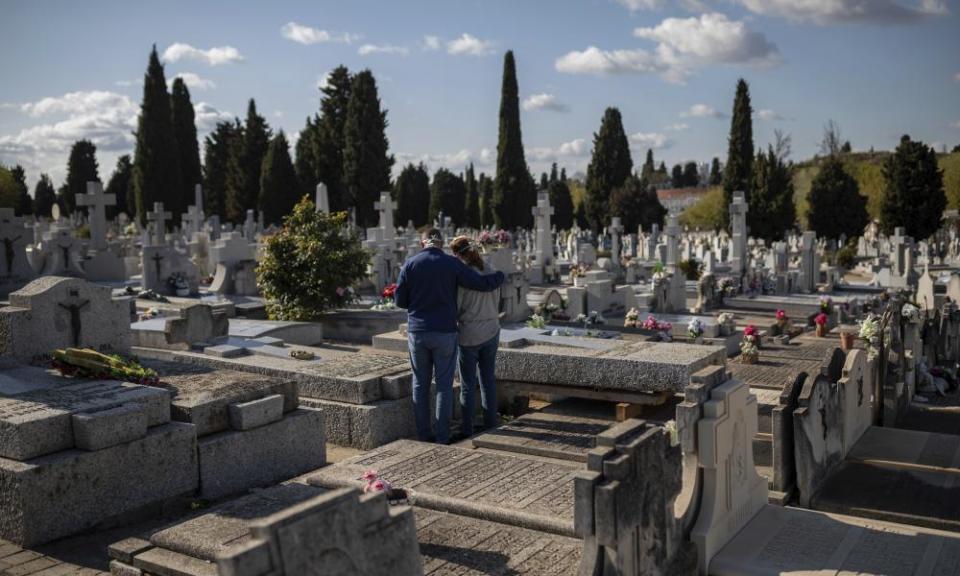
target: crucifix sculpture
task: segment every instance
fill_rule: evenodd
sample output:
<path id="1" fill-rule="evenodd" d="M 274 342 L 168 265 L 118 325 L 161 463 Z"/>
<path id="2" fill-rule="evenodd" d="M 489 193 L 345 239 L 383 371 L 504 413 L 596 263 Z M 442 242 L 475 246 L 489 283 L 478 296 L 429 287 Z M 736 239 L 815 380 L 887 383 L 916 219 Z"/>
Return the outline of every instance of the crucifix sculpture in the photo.
<path id="1" fill-rule="evenodd" d="M 57 245 L 63 252 L 63 266 L 65 270 L 70 268 L 69 252 L 71 245 Z"/>
<path id="2" fill-rule="evenodd" d="M 161 279 L 161 262 L 164 258 L 158 251 L 151 259 L 155 262 L 157 280 L 160 281 Z"/>
<path id="3" fill-rule="evenodd" d="M 79 347 L 81 329 L 81 322 L 80 311 L 90 304 L 88 299 L 80 303 L 66 304 L 61 303 L 57 305 L 68 311 L 70 315 L 70 321 L 72 336 L 72 347 Z"/>
<path id="4" fill-rule="evenodd" d="M 12 274 L 12 269 L 13 261 L 15 257 L 14 244 L 23 237 L 18 235 L 16 238 L 12 238 L 6 237 L 2 239 L 4 245 L 5 253 L 7 274 Z"/>

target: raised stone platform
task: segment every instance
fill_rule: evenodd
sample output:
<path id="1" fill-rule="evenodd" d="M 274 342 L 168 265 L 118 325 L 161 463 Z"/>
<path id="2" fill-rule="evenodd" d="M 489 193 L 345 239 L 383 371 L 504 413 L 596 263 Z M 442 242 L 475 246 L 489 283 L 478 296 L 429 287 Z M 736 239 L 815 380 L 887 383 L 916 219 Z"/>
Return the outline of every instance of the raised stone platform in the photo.
<path id="1" fill-rule="evenodd" d="M 573 511 L 574 507 L 573 478 L 579 467 L 550 462 L 406 440 L 399 440 L 365 454 L 354 457 L 320 470 L 306 478 L 309 484 L 328 488 L 364 485 L 361 477 L 368 469 L 376 469 L 381 477 L 397 487 L 407 490 L 410 503 L 416 506 L 568 536 L 573 536 Z"/>
<path id="2" fill-rule="evenodd" d="M 473 438 L 471 441 L 474 447 L 531 455 L 548 457 L 584 463 L 587 461 L 587 454 L 596 444 L 596 436 L 614 425 L 613 421 L 595 418 L 538 412 L 522 416 Z"/>

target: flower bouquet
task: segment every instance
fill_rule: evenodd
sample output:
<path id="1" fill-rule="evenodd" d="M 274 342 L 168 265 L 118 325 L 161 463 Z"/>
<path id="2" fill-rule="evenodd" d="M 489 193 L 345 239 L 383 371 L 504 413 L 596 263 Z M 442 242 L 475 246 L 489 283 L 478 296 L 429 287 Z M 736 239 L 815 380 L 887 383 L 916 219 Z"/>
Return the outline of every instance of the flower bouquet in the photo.
<path id="1" fill-rule="evenodd" d="M 868 353 L 868 358 L 871 360 L 875 358 L 879 352 L 880 340 L 880 318 L 871 312 L 860 323 L 860 327 L 858 337 L 864 341 L 867 345 Z"/>
<path id="2" fill-rule="evenodd" d="M 377 470 L 370 469 L 366 471 L 361 477 L 364 481 L 363 493 L 369 493 L 384 492 L 387 498 L 390 502 L 407 501 L 407 494 L 405 490 L 393 487 L 387 480 L 380 478 Z"/>
<path id="3" fill-rule="evenodd" d="M 832 299 L 828 296 L 821 296 L 819 299 L 819 303 L 820 309 L 822 313 L 829 314 L 832 309 L 833 305 Z"/>
<path id="4" fill-rule="evenodd" d="M 108 355 L 89 349 L 66 348 L 54 350 L 51 365 L 64 376 L 97 379 L 108 379 L 117 380 L 155 387 L 159 382 L 158 374 L 153 370 L 142 366 L 134 360 L 117 355 Z"/>
<path id="5" fill-rule="evenodd" d="M 653 315 L 648 315 L 647 319 L 643 322 L 642 329 L 659 332 L 660 341 L 667 342 L 672 342 L 672 324 L 668 322 L 658 322 Z"/>
<path id="6" fill-rule="evenodd" d="M 780 329 L 781 333 L 788 334 L 790 329 L 790 319 L 784 310 L 778 309 L 776 312 L 776 320 L 777 324 Z"/>
<path id="7" fill-rule="evenodd" d="M 744 364 L 756 364 L 759 359 L 759 333 L 755 326 L 749 324 L 744 330 L 744 334 L 740 346 L 741 355 L 740 356 L 740 362 Z"/>
<path id="8" fill-rule="evenodd" d="M 702 343 L 704 331 L 703 323 L 697 318 L 693 318 L 688 324 L 687 329 L 687 333 L 690 338 L 694 340 L 694 342 L 698 344 Z"/>
<path id="9" fill-rule="evenodd" d="M 816 316 L 814 320 L 816 327 L 816 333 L 818 337 L 822 337 L 826 336 L 827 328 L 827 324 L 829 319 L 826 313 L 821 312 Z"/>
<path id="10" fill-rule="evenodd" d="M 544 329 L 547 324 L 546 319 L 542 316 L 538 314 L 534 314 L 527 320 L 526 325 L 527 327 L 537 329 Z"/>
<path id="11" fill-rule="evenodd" d="M 733 332 L 736 328 L 736 323 L 735 316 L 731 313 L 725 312 L 718 315 L 717 320 L 725 334 L 729 334 Z"/>
<path id="12" fill-rule="evenodd" d="M 397 286 L 394 282 L 385 286 L 381 293 L 381 299 L 372 308 L 373 310 L 382 311 L 396 310 L 397 308 L 394 298 Z"/>
<path id="13" fill-rule="evenodd" d="M 639 315 L 639 311 L 635 308 L 631 308 L 627 313 L 624 320 L 624 327 L 629 327 L 636 328 L 638 324 Z"/>

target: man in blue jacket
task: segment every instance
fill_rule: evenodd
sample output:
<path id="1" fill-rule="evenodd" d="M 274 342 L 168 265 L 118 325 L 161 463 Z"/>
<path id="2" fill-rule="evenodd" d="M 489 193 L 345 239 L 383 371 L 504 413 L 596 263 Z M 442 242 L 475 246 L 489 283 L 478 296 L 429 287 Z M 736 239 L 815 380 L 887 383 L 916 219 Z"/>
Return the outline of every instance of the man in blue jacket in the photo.
<path id="1" fill-rule="evenodd" d="M 458 287 L 481 291 L 492 291 L 500 286 L 506 278 L 502 272 L 482 275 L 456 258 L 443 252 L 443 237 L 439 230 L 432 228 L 424 236 L 424 250 L 406 261 L 400 273 L 395 294 L 396 305 L 408 310 L 408 345 L 413 374 L 413 398 L 418 440 L 431 441 L 431 421 L 429 407 L 429 392 L 434 372 L 437 384 L 436 419 L 436 443 L 449 444 L 453 376 L 457 360 L 457 301 Z"/>

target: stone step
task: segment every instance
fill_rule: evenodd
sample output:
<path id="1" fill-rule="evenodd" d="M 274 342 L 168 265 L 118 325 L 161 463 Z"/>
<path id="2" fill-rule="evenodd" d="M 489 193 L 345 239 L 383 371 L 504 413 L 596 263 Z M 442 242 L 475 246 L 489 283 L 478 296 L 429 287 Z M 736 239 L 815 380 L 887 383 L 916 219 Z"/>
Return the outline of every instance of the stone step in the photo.
<path id="1" fill-rule="evenodd" d="M 583 463 L 587 462 L 587 452 L 595 447 L 595 439 L 597 435 L 613 426 L 615 422 L 594 418 L 539 412 L 522 416 L 471 439 L 473 447 L 521 454 L 542 456 Z"/>

